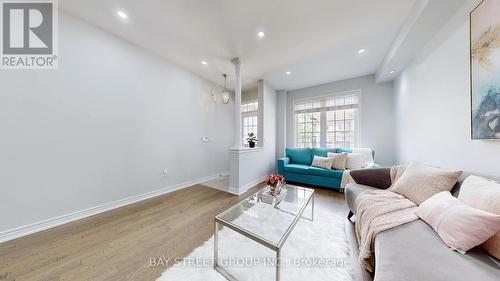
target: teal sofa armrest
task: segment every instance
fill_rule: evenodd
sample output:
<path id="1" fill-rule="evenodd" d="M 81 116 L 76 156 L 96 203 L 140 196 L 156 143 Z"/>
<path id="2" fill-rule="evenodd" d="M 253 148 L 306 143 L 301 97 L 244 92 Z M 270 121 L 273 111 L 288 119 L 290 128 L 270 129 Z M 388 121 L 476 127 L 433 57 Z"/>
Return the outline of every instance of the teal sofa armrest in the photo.
<path id="1" fill-rule="evenodd" d="M 278 172 L 280 175 L 284 175 L 284 167 L 290 163 L 290 159 L 289 157 L 286 157 L 278 159 Z"/>

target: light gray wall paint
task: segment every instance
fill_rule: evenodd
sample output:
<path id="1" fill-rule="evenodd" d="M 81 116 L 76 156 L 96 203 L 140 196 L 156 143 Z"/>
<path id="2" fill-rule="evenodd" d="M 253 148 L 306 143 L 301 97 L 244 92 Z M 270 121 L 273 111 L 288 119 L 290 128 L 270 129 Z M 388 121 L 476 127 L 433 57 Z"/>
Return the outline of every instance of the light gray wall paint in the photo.
<path id="1" fill-rule="evenodd" d="M 467 173 L 473 173 L 497 179 L 500 179 L 500 166 L 497 161 L 500 157 L 500 141 L 472 141 L 470 135 L 470 105 L 469 82 L 469 40 L 468 13 L 474 3 L 469 3 L 455 16 L 422 54 L 399 76 L 395 84 L 396 102 L 398 156 L 399 162 L 418 162 L 436 166 L 463 170 Z"/>
<path id="2" fill-rule="evenodd" d="M 277 116 L 276 123 L 277 128 L 276 151 L 276 159 L 284 157 L 284 150 L 286 146 L 286 99 L 287 93 L 284 89 L 277 92 Z"/>
<path id="3" fill-rule="evenodd" d="M 276 165 L 276 151 L 277 129 L 277 103 L 278 99 L 277 92 L 269 84 L 264 81 L 258 81 L 263 84 L 264 98 L 264 103 L 263 112 L 264 118 L 263 122 L 264 140 L 264 147 L 266 154 L 267 164 L 268 170 L 274 170 Z"/>
<path id="4" fill-rule="evenodd" d="M 227 105 L 212 102 L 210 91 L 215 85 L 193 74 L 84 22 L 62 13 L 60 17 L 60 61 L 58 70 L 0 71 L 0 183 L 1 194 L 0 215 L 0 232 L 10 229 L 173 185 L 223 172 L 228 170 L 228 149 L 232 142 L 233 114 L 234 102 Z M 209 136 L 212 142 L 205 144 L 201 143 L 202 136 Z M 162 177 L 161 168 L 168 168 L 168 177 Z"/>
<path id="5" fill-rule="evenodd" d="M 258 89 L 257 88 L 248 90 L 242 92 L 242 102 L 258 100 Z"/>
<path id="6" fill-rule="evenodd" d="M 352 79 L 320 85 L 303 89 L 287 92 L 286 113 L 286 142 L 287 146 L 291 147 L 295 146 L 295 119 L 293 111 L 293 105 L 296 100 L 301 99 L 318 97 L 333 94 L 340 92 L 360 89 L 362 91 L 360 115 L 360 123 L 361 129 L 360 142 L 359 146 L 373 148 L 376 152 L 376 162 L 386 166 L 393 165 L 396 161 L 396 153 L 394 148 L 395 134 L 394 130 L 395 126 L 394 121 L 394 99 L 393 86 L 392 82 L 376 84 L 374 80 L 374 76 L 370 75 Z"/>

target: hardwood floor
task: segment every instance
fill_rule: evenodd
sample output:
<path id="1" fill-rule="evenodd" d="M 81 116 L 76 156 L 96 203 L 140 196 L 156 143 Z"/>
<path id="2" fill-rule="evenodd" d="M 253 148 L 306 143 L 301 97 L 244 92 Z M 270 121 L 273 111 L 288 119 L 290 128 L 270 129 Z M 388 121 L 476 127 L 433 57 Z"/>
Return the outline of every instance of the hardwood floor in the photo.
<path id="1" fill-rule="evenodd" d="M 34 280 L 38 281 L 51 280 L 155 280 L 170 265 L 174 259 L 184 257 L 210 237 L 213 233 L 213 220 L 214 216 L 260 188 L 256 186 L 240 197 L 201 185 L 200 184 L 192 187 L 114 210 L 65 225 L 5 243 L 0 245 L 0 280 L 18 281 L 23 280 Z M 347 212 L 343 194 L 333 191 L 316 189 L 316 208 L 327 208 L 334 212 Z M 149 266 L 150 258 L 171 259 L 167 266 Z"/>

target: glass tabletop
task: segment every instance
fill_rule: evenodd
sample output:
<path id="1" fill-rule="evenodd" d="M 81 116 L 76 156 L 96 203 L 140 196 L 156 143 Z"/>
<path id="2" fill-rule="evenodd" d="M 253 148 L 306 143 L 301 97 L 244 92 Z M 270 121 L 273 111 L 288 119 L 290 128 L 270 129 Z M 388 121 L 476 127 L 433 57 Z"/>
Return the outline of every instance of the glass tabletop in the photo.
<path id="1" fill-rule="evenodd" d="M 260 195 L 268 189 L 266 188 L 254 194 L 227 210 L 215 217 L 228 224 L 237 228 L 242 229 L 252 235 L 278 246 L 283 237 L 289 232 L 303 212 L 312 197 L 314 190 L 309 188 L 300 187 L 292 185 L 288 185 L 282 189 L 286 190 L 286 194 L 282 200 L 275 206 L 262 201 Z"/>

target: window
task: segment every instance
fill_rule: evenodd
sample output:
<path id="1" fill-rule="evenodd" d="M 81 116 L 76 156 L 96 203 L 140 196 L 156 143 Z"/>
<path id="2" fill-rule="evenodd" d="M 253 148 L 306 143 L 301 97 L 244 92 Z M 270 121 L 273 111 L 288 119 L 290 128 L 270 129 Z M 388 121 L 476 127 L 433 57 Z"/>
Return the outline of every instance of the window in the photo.
<path id="1" fill-rule="evenodd" d="M 295 111 L 296 125 L 296 145 L 299 147 L 343 147 L 352 148 L 356 146 L 359 131 L 358 126 L 358 117 L 359 91 L 354 92 L 356 93 L 351 92 L 345 95 L 325 97 L 312 100 L 296 102 L 294 107 Z"/>
<path id="2" fill-rule="evenodd" d="M 297 116 L 297 143 L 299 147 L 319 147 L 321 138 L 320 134 L 321 130 L 320 125 L 320 113 L 298 113 Z"/>
<path id="3" fill-rule="evenodd" d="M 250 101 L 248 102 L 242 103 L 241 107 L 242 117 L 242 131 L 243 143 L 246 144 L 246 140 L 245 140 L 249 133 L 253 132 L 258 139 L 258 101 Z"/>

